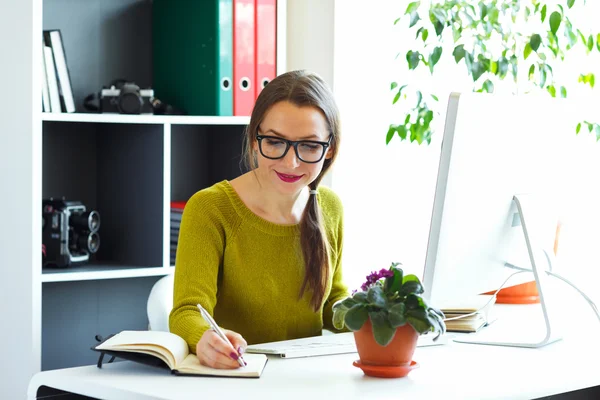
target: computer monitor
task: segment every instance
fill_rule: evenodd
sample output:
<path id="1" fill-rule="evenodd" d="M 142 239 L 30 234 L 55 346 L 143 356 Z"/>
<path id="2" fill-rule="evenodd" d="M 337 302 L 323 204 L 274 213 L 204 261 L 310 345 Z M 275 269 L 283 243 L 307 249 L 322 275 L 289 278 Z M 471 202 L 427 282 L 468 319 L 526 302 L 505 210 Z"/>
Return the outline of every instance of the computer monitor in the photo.
<path id="1" fill-rule="evenodd" d="M 545 251 L 552 251 L 555 237 L 563 181 L 567 178 L 562 152 L 568 135 L 575 136 L 572 118 L 567 118 L 567 103 L 563 100 L 531 95 L 516 96 L 475 93 L 452 93 L 449 97 L 432 214 L 423 281 L 426 298 L 436 307 L 443 308 L 482 293 L 497 289 L 515 270 L 507 267 L 507 263 L 529 269 L 536 267 L 536 274 L 523 273 L 511 279 L 508 286 L 536 279 L 539 288 L 547 278 L 544 272 L 549 267 Z M 542 299 L 547 336 L 531 342 L 503 340 L 491 344 L 522 345 L 528 347 L 537 347 L 551 342 L 548 304 L 550 300 L 549 296 Z"/>

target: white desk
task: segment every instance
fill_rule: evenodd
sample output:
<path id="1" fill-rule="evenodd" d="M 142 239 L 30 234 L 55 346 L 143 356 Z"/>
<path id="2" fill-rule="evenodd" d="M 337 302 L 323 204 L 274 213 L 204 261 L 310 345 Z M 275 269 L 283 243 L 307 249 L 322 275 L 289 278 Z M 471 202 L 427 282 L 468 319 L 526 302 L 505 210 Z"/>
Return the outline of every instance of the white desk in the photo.
<path id="1" fill-rule="evenodd" d="M 358 355 L 352 354 L 295 359 L 270 358 L 260 379 L 189 377 L 174 376 L 160 369 L 128 362 L 116 362 L 99 369 L 95 366 L 90 366 L 42 372 L 35 375 L 30 382 L 28 395 L 32 400 L 41 385 L 103 399 L 197 399 L 202 398 L 245 399 L 319 399 L 323 398 L 366 399 L 493 399 L 531 399 L 600 385 L 600 374 L 597 363 L 600 358 L 600 345 L 583 341 L 576 337 L 571 337 L 540 349 L 513 348 L 452 343 L 444 346 L 417 348 L 414 359 L 420 363 L 420 368 L 412 371 L 407 378 L 387 379 L 365 377 L 363 372 L 351 365 Z"/>

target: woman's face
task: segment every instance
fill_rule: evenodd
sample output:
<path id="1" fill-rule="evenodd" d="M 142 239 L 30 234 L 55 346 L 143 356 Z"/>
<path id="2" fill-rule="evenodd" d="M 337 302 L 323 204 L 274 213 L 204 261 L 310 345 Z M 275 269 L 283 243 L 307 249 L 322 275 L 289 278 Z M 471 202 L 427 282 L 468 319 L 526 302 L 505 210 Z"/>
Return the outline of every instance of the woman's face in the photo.
<path id="1" fill-rule="evenodd" d="M 266 114 L 258 129 L 258 136 L 274 137 L 261 139 L 262 152 L 267 156 L 278 157 L 285 148 L 287 144 L 277 139 L 286 139 L 292 141 L 315 141 L 327 143 L 330 135 L 325 117 L 319 109 L 311 107 L 298 107 L 286 101 L 282 101 L 273 105 Z M 325 159 L 331 158 L 332 154 L 331 146 L 326 148 L 324 156 L 317 163 L 309 163 L 301 161 L 294 150 L 294 146 L 290 146 L 284 157 L 279 159 L 270 159 L 260 153 L 258 140 L 252 145 L 257 153 L 258 165 L 256 172 L 260 174 L 263 182 L 282 194 L 294 194 L 298 193 L 316 179 L 322 170 Z M 307 142 L 297 145 L 300 156 L 308 161 L 315 161 L 323 152 L 323 146 L 316 143 Z"/>

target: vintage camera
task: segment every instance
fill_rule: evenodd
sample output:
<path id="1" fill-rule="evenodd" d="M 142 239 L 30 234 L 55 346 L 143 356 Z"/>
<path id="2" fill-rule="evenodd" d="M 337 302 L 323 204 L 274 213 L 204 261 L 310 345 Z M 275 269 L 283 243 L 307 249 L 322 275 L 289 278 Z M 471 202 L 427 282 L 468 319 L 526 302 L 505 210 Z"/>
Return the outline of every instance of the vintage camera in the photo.
<path id="1" fill-rule="evenodd" d="M 43 201 L 42 237 L 43 249 L 43 266 L 64 267 L 89 261 L 90 255 L 98 251 L 100 244 L 100 237 L 98 232 L 100 225 L 100 214 L 96 211 L 88 211 L 82 203 L 78 201 L 48 199 Z"/>
<path id="2" fill-rule="evenodd" d="M 122 81 L 117 81 L 112 84 L 110 88 L 103 88 L 100 93 L 100 112 L 105 113 L 138 114 L 154 114 L 154 109 L 152 103 L 154 96 L 154 89 L 142 89 L 136 84 L 132 82 Z"/>

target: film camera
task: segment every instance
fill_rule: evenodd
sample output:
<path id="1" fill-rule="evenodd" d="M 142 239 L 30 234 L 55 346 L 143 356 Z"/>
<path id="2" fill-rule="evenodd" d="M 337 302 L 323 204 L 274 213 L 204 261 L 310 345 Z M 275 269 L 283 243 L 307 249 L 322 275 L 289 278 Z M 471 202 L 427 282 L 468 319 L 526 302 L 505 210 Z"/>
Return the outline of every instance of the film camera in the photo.
<path id="1" fill-rule="evenodd" d="M 120 80 L 111 83 L 110 88 L 103 88 L 100 93 L 100 112 L 105 113 L 138 114 L 154 114 L 154 109 L 152 102 L 154 97 L 154 93 L 153 89 L 141 89 L 136 83 Z"/>
<path id="2" fill-rule="evenodd" d="M 44 259 L 43 266 L 64 267 L 89 261 L 90 255 L 98 251 L 100 243 L 100 237 L 98 231 L 100 224 L 100 214 L 96 211 L 88 211 L 80 201 L 72 201 L 48 199 L 43 201 L 42 238 Z"/>

